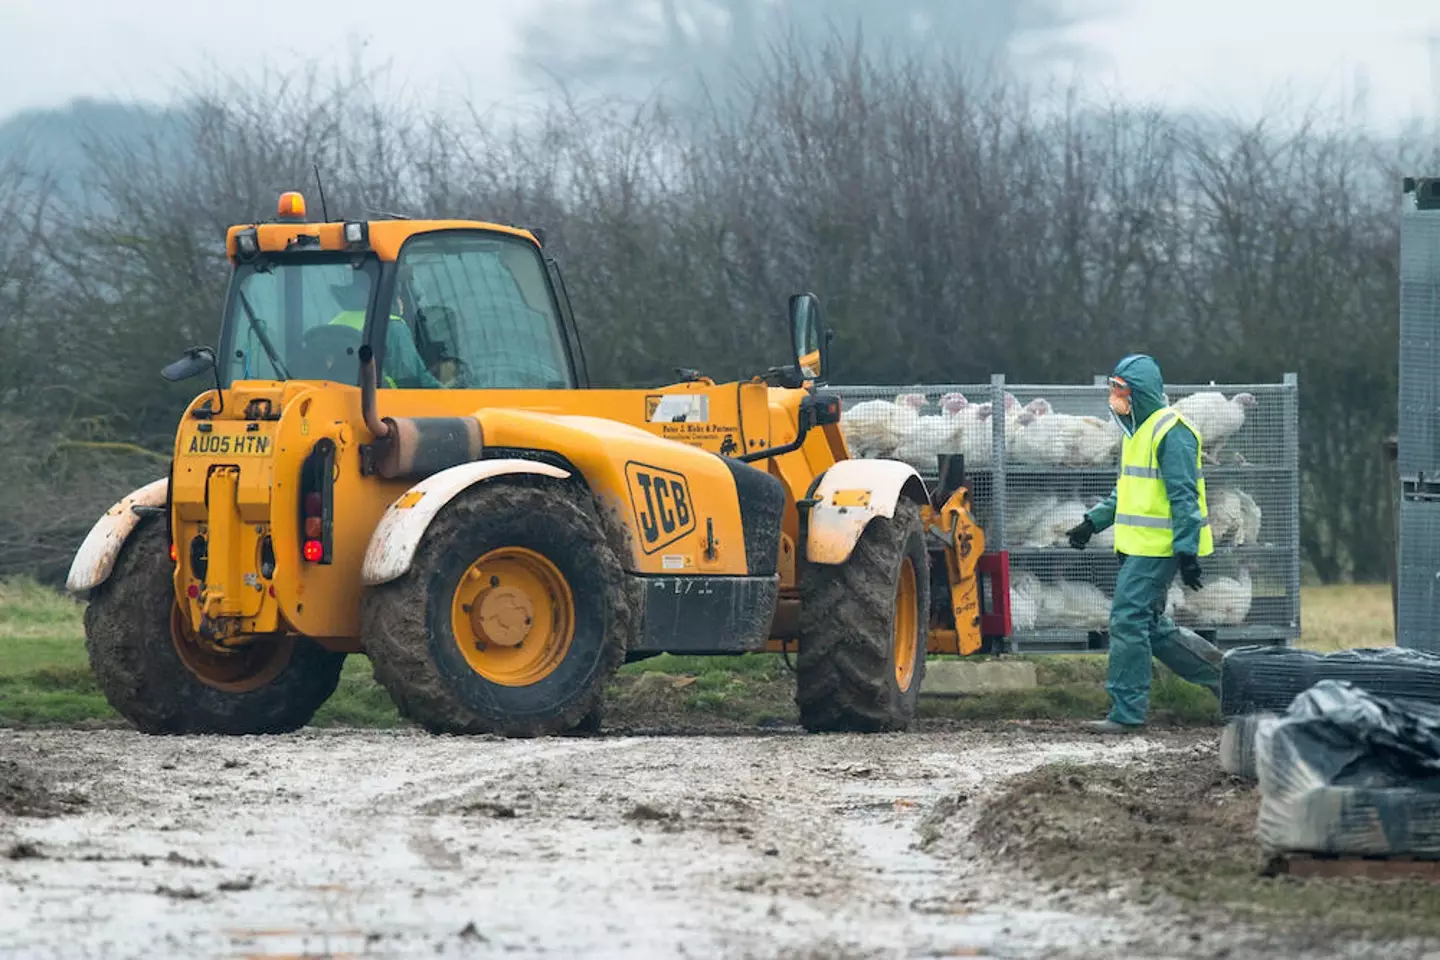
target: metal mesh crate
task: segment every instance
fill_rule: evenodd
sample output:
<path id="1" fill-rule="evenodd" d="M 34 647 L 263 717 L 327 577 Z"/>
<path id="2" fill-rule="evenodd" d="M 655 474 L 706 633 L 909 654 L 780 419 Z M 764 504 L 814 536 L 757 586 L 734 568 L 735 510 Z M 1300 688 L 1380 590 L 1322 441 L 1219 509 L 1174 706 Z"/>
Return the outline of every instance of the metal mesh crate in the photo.
<path id="1" fill-rule="evenodd" d="M 895 413 L 887 423 L 903 436 L 878 452 L 864 423 L 857 432 L 861 452 L 911 461 L 929 481 L 938 473 L 934 452 L 964 453 L 978 521 L 986 531 L 988 551 L 1009 553 L 1012 572 L 1012 650 L 1077 650 L 1102 648 L 1117 568 L 1112 530 L 1098 534 L 1085 551 L 1070 550 L 1064 534 L 1115 487 L 1122 433 L 1109 416 L 1103 376 L 1086 385 L 1007 384 L 999 374 L 987 385 L 955 385 L 832 387 L 849 412 L 865 401 L 917 398 L 913 414 Z M 1198 597 L 1174 588 L 1171 595 L 1174 618 L 1222 645 L 1292 642 L 1299 635 L 1298 387 L 1293 373 L 1278 384 L 1167 386 L 1170 402 L 1180 407 L 1204 435 L 1204 472 L 1217 553 L 1203 562 L 1207 586 Z M 936 405 L 949 394 L 950 417 Z M 956 420 L 960 432 L 944 433 Z"/>
<path id="2" fill-rule="evenodd" d="M 1440 501 L 1405 500 L 1400 503 L 1400 520 L 1403 533 L 1400 544 L 1398 578 L 1399 601 L 1396 643 L 1401 647 L 1440 653 L 1440 574 Z M 1358 647 L 1372 645 L 1364 638 L 1356 638 Z"/>
<path id="3" fill-rule="evenodd" d="M 1440 210 L 1416 210 L 1412 197 L 1407 197 L 1402 209 L 1400 243 L 1399 470 L 1402 476 L 1440 473 Z"/>
<path id="4" fill-rule="evenodd" d="M 1440 578 L 1440 459 L 1440 209 L 1417 209 L 1414 195 L 1407 193 L 1403 199 L 1400 221 L 1400 287 L 1399 422 L 1396 472 L 1399 485 L 1398 569 L 1395 584 L 1397 646 L 1440 652 Z"/>

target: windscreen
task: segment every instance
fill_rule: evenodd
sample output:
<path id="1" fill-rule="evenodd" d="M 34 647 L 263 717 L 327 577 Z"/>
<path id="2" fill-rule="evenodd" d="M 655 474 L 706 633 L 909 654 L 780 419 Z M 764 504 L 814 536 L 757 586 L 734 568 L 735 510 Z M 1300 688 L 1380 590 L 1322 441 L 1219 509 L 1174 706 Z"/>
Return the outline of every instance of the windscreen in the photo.
<path id="1" fill-rule="evenodd" d="M 358 383 L 358 349 L 362 341 L 366 310 L 379 274 L 378 263 L 372 259 L 357 268 L 347 259 L 308 259 L 259 261 L 237 268 L 225 320 L 228 353 L 224 365 L 225 382 L 247 379 L 326 379 L 349 384 Z"/>

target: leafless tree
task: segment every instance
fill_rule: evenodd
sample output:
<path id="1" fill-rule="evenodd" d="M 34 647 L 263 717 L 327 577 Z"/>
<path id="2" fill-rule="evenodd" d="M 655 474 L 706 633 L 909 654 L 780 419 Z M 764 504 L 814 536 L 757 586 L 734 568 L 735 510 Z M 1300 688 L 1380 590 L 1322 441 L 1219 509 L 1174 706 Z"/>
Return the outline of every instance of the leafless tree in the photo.
<path id="1" fill-rule="evenodd" d="M 1156 353 L 1171 381 L 1273 381 L 1292 369 L 1301 373 L 1305 559 L 1325 579 L 1384 576 L 1380 527 L 1385 490 L 1377 440 L 1394 429 L 1397 325 L 1395 200 L 1399 177 L 1438 159 L 1419 143 L 1383 143 L 1302 117 L 1285 128 L 1212 121 L 1033 90 L 998 72 L 977 78 L 975 64 L 882 53 L 837 35 L 820 44 L 792 37 L 772 45 L 713 103 L 558 97 L 539 115 L 503 128 L 481 113 L 462 123 L 395 99 L 369 74 L 330 81 L 311 71 L 198 88 L 169 131 L 151 144 L 93 143 L 99 215 L 54 209 L 29 180 L 0 178 L 0 279 L 0 443 L 29 457 L 0 465 L 0 483 L 33 491 L 0 507 L 0 573 L 36 566 L 51 574 L 105 502 L 162 465 L 186 389 L 164 384 L 154 373 L 188 343 L 213 341 L 226 269 L 220 245 L 225 225 L 269 215 L 280 190 L 307 189 L 319 162 L 332 215 L 453 214 L 546 227 L 566 273 L 596 380 L 609 385 L 664 382 L 682 364 L 721 377 L 750 375 L 784 358 L 783 297 L 800 288 L 817 292 L 837 333 L 835 379 L 868 383 L 977 382 L 996 372 L 1034 382 L 1086 382 L 1132 350 Z"/>

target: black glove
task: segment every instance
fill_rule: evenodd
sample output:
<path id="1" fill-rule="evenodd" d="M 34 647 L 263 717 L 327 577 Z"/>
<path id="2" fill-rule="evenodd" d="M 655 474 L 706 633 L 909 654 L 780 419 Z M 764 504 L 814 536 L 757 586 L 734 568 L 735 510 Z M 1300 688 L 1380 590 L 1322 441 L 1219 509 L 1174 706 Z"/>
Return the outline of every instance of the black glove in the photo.
<path id="1" fill-rule="evenodd" d="M 1193 554 L 1176 554 L 1179 562 L 1179 573 L 1185 586 L 1194 591 L 1200 590 L 1203 586 L 1201 574 L 1201 570 L 1197 556 Z"/>
<path id="2" fill-rule="evenodd" d="M 1077 550 L 1083 550 L 1095 532 L 1095 526 L 1087 516 L 1080 524 L 1066 532 L 1070 546 Z"/>

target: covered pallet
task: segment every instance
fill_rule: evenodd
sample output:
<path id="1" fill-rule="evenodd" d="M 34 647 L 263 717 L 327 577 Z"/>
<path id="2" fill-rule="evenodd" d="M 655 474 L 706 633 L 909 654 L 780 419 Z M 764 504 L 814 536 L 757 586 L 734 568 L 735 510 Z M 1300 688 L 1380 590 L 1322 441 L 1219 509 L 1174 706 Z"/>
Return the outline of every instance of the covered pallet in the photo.
<path id="1" fill-rule="evenodd" d="M 1440 858 L 1440 707 L 1432 703 L 1379 697 L 1344 681 L 1324 680 L 1299 695 L 1283 716 L 1257 725 L 1254 759 L 1262 799 L 1257 824 L 1257 837 L 1269 851 L 1331 856 Z"/>
<path id="2" fill-rule="evenodd" d="M 853 455 L 893 458 L 913 464 L 928 480 L 937 478 L 939 455 L 963 455 L 978 523 L 986 530 L 987 550 L 1010 558 L 1012 629 L 1005 645 L 1011 652 L 1068 651 L 1105 648 L 1109 606 L 1118 566 L 1110 530 L 1098 535 L 1084 552 L 1069 549 L 1064 533 L 1113 488 L 1122 433 L 1109 415 L 1103 376 L 1090 384 L 1010 384 L 998 374 L 989 383 L 830 387 L 844 402 L 843 428 Z M 1169 609 L 1174 618 L 1221 646 L 1290 643 L 1299 633 L 1299 498 L 1296 377 L 1288 374 L 1282 384 L 1166 385 L 1171 402 L 1181 406 L 1206 432 L 1204 473 L 1217 550 L 1203 562 L 1208 587 L 1198 596 L 1173 587 Z"/>

